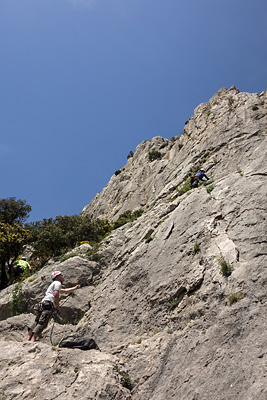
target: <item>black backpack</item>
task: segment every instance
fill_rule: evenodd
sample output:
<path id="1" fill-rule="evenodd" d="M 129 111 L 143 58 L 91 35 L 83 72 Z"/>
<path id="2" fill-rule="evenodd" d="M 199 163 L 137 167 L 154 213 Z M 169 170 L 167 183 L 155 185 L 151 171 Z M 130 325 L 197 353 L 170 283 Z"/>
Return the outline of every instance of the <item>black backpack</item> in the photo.
<path id="1" fill-rule="evenodd" d="M 100 350 L 94 339 L 88 337 L 84 337 L 78 338 L 71 340 L 67 340 L 68 338 L 72 338 L 75 336 L 67 336 L 60 341 L 59 346 L 61 348 L 73 348 L 83 350 L 89 350 L 91 349 Z"/>

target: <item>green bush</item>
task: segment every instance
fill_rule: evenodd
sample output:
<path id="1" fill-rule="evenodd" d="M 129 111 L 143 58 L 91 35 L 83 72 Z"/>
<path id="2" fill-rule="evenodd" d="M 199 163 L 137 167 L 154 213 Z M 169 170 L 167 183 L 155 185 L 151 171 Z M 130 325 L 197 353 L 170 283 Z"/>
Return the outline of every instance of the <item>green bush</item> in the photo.
<path id="1" fill-rule="evenodd" d="M 196 253 L 200 252 L 200 245 L 197 241 L 194 246 L 194 254 L 198 254 Z"/>
<path id="2" fill-rule="evenodd" d="M 89 241 L 91 244 L 98 243 L 110 233 L 113 228 L 113 224 L 106 219 L 98 219 L 94 220 L 88 216 L 73 215 L 75 216 L 59 216 L 54 219 L 46 219 L 29 224 L 27 226 L 31 233 L 32 238 L 31 243 L 34 248 L 34 257 L 46 260 L 54 256 L 60 256 L 65 252 L 74 248 L 76 244 L 82 241 Z"/>
<path id="3" fill-rule="evenodd" d="M 173 310 L 179 303 L 179 299 L 177 298 L 172 299 L 169 303 L 168 301 L 168 307 L 171 309 L 169 310 Z"/>
<path id="4" fill-rule="evenodd" d="M 212 178 L 211 179 L 200 182 L 202 185 L 206 186 L 210 185 L 214 182 Z"/>
<path id="5" fill-rule="evenodd" d="M 206 186 L 206 190 L 208 194 L 211 193 L 214 188 L 214 185 L 208 185 L 210 186 Z"/>
<path id="6" fill-rule="evenodd" d="M 161 149 L 162 149 L 168 146 L 168 142 L 164 143 L 158 148 Z"/>
<path id="7" fill-rule="evenodd" d="M 133 212 L 130 210 L 125 211 L 124 213 L 120 215 L 118 219 L 114 222 L 114 229 L 116 229 L 125 224 L 129 222 L 131 222 L 135 220 L 142 215 L 143 211 L 144 210 L 140 209 Z"/>
<path id="8" fill-rule="evenodd" d="M 240 292 L 236 293 L 233 293 L 227 296 L 228 304 L 228 305 L 232 305 L 234 303 L 239 301 L 244 298 L 244 293 Z"/>
<path id="9" fill-rule="evenodd" d="M 132 388 L 132 386 L 130 378 L 128 375 L 124 374 L 122 378 L 122 386 L 123 386 L 128 389 L 131 390 Z"/>
<path id="10" fill-rule="evenodd" d="M 22 314 L 25 310 L 25 303 L 22 291 L 22 286 L 21 281 L 19 284 L 18 282 L 12 290 L 12 299 L 10 305 L 10 309 L 13 316 Z"/>
<path id="11" fill-rule="evenodd" d="M 161 152 L 154 150 L 150 152 L 149 153 L 149 161 L 152 161 L 161 159 L 162 155 Z"/>
<path id="12" fill-rule="evenodd" d="M 223 276 L 228 277 L 230 276 L 234 268 L 230 263 L 226 261 L 224 257 L 222 255 L 218 257 L 220 268 L 221 266 L 220 271 Z"/>
<path id="13" fill-rule="evenodd" d="M 101 254 L 95 253 L 93 254 L 89 257 L 90 260 L 95 262 L 99 262 L 103 256 Z"/>
<path id="14" fill-rule="evenodd" d="M 76 252 L 72 252 L 68 254 L 66 254 L 60 257 L 60 262 L 66 261 L 67 260 L 78 255 Z"/>
<path id="15" fill-rule="evenodd" d="M 191 185 L 190 178 L 189 178 L 184 182 L 183 186 L 179 189 L 177 189 L 177 195 L 180 196 L 189 191 L 190 189 L 191 191 Z"/>
<path id="16" fill-rule="evenodd" d="M 132 158 L 134 155 L 133 151 L 130 151 L 127 157 L 127 159 Z"/>

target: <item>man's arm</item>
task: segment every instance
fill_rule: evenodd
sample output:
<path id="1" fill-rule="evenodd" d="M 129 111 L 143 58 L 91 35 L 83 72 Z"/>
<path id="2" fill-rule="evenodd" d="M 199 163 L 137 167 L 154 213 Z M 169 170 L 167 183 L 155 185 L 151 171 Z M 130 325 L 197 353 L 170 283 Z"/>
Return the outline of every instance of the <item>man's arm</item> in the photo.
<path id="1" fill-rule="evenodd" d="M 60 292 L 60 293 L 65 294 L 71 293 L 71 292 L 80 288 L 80 285 L 76 285 L 75 287 L 65 289 L 61 289 Z"/>
<path id="2" fill-rule="evenodd" d="M 81 285 L 76 285 L 75 287 L 64 289 L 60 289 L 60 291 L 58 290 L 54 290 L 54 298 L 55 308 L 60 314 L 61 310 L 61 309 L 59 305 L 59 293 L 66 294 L 70 293 L 75 290 L 81 287 L 79 286 Z"/>

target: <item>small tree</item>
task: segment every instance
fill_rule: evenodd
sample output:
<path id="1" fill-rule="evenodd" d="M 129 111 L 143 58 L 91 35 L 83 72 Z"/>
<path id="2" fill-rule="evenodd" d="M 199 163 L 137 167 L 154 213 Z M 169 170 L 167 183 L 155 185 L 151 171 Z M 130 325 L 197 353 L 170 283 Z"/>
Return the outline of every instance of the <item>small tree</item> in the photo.
<path id="1" fill-rule="evenodd" d="M 4 199 L 0 199 L 0 258 L 1 278 L 0 287 L 3 288 L 7 286 L 7 278 L 6 267 L 8 267 L 10 274 L 12 264 L 18 256 L 27 242 L 29 236 L 29 232 L 21 224 L 26 221 L 31 210 L 31 206 L 28 205 L 25 200 L 18 200 L 14 197 Z"/>
<path id="2" fill-rule="evenodd" d="M 11 275 L 11 269 L 12 265 L 21 252 L 24 246 L 27 242 L 29 236 L 29 232 L 23 228 L 21 224 L 8 224 L 0 223 L 0 254 L 1 276 L 1 283 L 0 287 L 2 288 L 6 287 L 7 283 L 7 278 L 6 267 L 8 267 L 9 275 Z"/>
<path id="3" fill-rule="evenodd" d="M 158 151 L 154 150 L 150 152 L 149 151 L 148 158 L 149 156 L 149 161 L 151 162 L 155 160 L 158 160 L 162 158 L 162 153 Z"/>
<path id="4" fill-rule="evenodd" d="M 132 158 L 134 155 L 133 151 L 130 151 L 127 157 L 127 159 Z"/>
<path id="5" fill-rule="evenodd" d="M 15 197 L 10 197 L 8 198 L 4 198 L 0 199 L 0 222 L 5 223 L 12 225 L 14 223 L 21 223 L 25 222 L 28 217 L 30 212 L 31 212 L 31 206 L 27 204 L 25 200 L 16 199 Z"/>

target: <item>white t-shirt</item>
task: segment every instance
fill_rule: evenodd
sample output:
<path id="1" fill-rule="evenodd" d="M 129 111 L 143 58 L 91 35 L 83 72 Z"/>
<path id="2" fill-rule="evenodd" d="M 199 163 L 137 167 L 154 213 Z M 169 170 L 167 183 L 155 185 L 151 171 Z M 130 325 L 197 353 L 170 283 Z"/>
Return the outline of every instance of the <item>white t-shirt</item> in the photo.
<path id="1" fill-rule="evenodd" d="M 42 301 L 42 302 L 46 301 L 50 301 L 51 302 L 55 305 L 54 300 L 54 292 L 55 290 L 60 291 L 61 289 L 61 285 L 62 285 L 60 281 L 55 281 L 51 283 L 46 292 L 45 296 Z"/>

